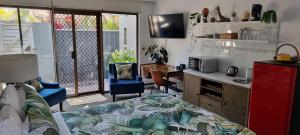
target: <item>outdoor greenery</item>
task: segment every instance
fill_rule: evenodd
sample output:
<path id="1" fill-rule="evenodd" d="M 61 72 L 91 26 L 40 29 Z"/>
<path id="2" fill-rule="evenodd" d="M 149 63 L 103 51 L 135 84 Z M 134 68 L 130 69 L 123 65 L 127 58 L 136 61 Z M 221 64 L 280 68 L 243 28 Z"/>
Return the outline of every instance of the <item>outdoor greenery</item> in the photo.
<path id="1" fill-rule="evenodd" d="M 20 15 L 23 22 L 31 22 L 35 23 L 44 22 L 50 22 L 50 11 L 46 10 L 42 10 L 28 9 L 20 9 Z M 0 8 L 0 20 L 3 21 L 14 21 L 18 20 L 18 13 L 16 8 Z"/>
<path id="2" fill-rule="evenodd" d="M 104 15 L 102 16 L 103 24 L 103 30 L 119 30 L 119 16 L 111 15 Z"/>
<path id="3" fill-rule="evenodd" d="M 116 50 L 111 54 L 110 63 L 133 63 L 137 61 L 136 59 L 136 55 L 134 50 Z"/>
<path id="4" fill-rule="evenodd" d="M 2 8 L 0 8 L 0 20 L 11 21 L 12 20 L 16 20 L 17 18 L 17 10 Z"/>
<path id="5" fill-rule="evenodd" d="M 50 11 L 46 10 L 25 9 L 20 9 L 20 15 L 23 22 L 30 22 L 34 23 L 45 22 L 50 22 Z M 104 14 L 102 18 L 103 22 L 103 30 L 119 30 L 119 16 L 117 15 L 108 15 Z M 17 14 L 18 16 L 17 9 L 15 8 L 0 8 L 0 20 L 3 21 L 16 21 L 18 18 Z M 81 18 L 80 20 L 83 22 L 94 22 L 88 19 L 95 19 L 93 18 L 84 16 L 80 16 Z M 89 25 L 89 23 L 84 23 L 76 22 L 76 24 L 81 25 L 85 25 L 85 24 Z M 70 16 L 68 16 L 63 20 L 68 21 L 69 17 Z M 58 25 L 63 22 L 55 22 L 59 24 Z M 92 26 L 96 26 L 96 24 L 92 24 Z"/>

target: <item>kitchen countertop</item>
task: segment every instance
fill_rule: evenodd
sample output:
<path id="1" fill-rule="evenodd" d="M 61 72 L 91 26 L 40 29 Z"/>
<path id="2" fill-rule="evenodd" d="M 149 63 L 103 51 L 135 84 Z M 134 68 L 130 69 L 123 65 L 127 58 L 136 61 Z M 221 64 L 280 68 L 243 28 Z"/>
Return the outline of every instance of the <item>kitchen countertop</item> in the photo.
<path id="1" fill-rule="evenodd" d="M 240 77 L 230 77 L 228 76 L 224 73 L 219 72 L 211 73 L 203 73 L 189 69 L 187 69 L 182 72 L 187 73 L 197 76 L 199 76 L 199 77 L 208 79 L 221 82 L 234 85 L 237 86 L 238 86 L 249 89 L 251 88 L 251 83 L 247 84 L 243 84 L 234 82 L 233 79 L 244 79 Z"/>

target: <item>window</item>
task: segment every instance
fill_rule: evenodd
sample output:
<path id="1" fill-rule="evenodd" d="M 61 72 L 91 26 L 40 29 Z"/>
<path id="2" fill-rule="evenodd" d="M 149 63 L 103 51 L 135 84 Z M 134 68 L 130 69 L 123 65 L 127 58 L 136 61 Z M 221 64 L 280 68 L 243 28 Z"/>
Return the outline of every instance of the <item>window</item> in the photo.
<path id="1" fill-rule="evenodd" d="M 6 53 L 12 53 L 19 52 L 21 51 L 20 34 L 18 20 L 18 13 L 17 8 L 12 8 L 0 7 L 0 49 L 1 54 Z"/>
<path id="2" fill-rule="evenodd" d="M 50 10 L 37 9 L 21 8 L 14 8 L 0 7 L 0 50 L 1 54 L 20 53 L 25 52 L 36 53 L 38 57 L 39 69 L 39 74 L 43 79 L 51 81 L 55 81 L 55 70 L 53 50 L 52 35 L 51 15 Z M 17 19 L 20 17 L 20 20 Z"/>

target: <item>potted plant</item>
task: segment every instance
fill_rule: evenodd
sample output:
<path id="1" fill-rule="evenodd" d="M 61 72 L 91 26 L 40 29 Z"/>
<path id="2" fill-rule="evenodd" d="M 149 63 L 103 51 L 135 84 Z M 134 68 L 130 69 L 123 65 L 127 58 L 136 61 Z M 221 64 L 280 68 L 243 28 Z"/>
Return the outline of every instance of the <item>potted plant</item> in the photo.
<path id="1" fill-rule="evenodd" d="M 198 25 L 196 24 L 201 22 L 201 17 L 202 15 L 201 14 L 196 12 L 197 13 L 194 13 L 190 14 L 190 20 L 193 20 L 194 21 L 192 25 L 193 26 Z"/>
<path id="2" fill-rule="evenodd" d="M 149 56 L 149 60 L 150 58 L 153 62 L 154 60 L 156 64 L 163 64 L 168 62 L 168 54 L 167 50 L 163 47 L 160 47 L 157 44 L 151 45 L 150 46 L 146 48 L 148 49 L 144 48 L 142 49 L 146 51 L 145 54 L 145 56 Z"/>
<path id="3" fill-rule="evenodd" d="M 272 22 L 275 23 L 277 22 L 277 15 L 275 11 L 274 10 L 270 10 L 265 12 L 264 11 L 262 18 L 261 17 L 261 22 L 263 22 L 269 24 Z"/>

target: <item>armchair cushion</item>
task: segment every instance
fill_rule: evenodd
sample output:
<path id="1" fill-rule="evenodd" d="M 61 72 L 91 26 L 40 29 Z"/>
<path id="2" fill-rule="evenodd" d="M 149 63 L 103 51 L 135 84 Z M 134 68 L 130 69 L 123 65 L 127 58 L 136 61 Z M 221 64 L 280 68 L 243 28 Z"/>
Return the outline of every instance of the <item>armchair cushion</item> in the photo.
<path id="1" fill-rule="evenodd" d="M 41 97 L 43 97 L 46 102 L 47 102 L 49 106 L 52 106 L 62 102 L 66 99 L 66 89 L 60 87 L 59 83 L 53 82 L 48 82 L 44 81 L 41 77 L 38 77 L 37 79 L 40 83 L 42 85 L 42 89 L 41 89 L 37 92 L 39 93 Z M 31 82 L 32 81 L 27 81 L 24 83 L 30 84 Z"/>
<path id="2" fill-rule="evenodd" d="M 39 90 L 43 89 L 43 87 L 41 83 L 41 82 L 36 79 L 32 80 L 31 86 L 32 85 L 37 91 L 41 91 Z"/>
<path id="3" fill-rule="evenodd" d="M 28 84 L 34 87 L 36 91 L 41 91 L 39 90 L 43 89 L 43 86 L 39 80 L 39 78 L 34 78 L 36 79 L 29 80 L 24 83 L 27 84 Z"/>
<path id="4" fill-rule="evenodd" d="M 144 92 L 144 82 L 143 82 L 141 77 L 139 76 L 138 75 L 138 68 L 136 63 L 120 63 L 116 64 L 111 64 L 109 65 L 110 81 L 110 90 L 112 95 L 123 94 L 142 93 Z M 124 65 L 131 65 L 131 74 L 126 76 L 131 76 L 131 79 L 127 80 L 123 79 L 117 79 L 117 72 L 116 65 L 119 65 L 117 64 Z"/>
<path id="5" fill-rule="evenodd" d="M 136 76 L 136 81 L 143 81 L 141 76 Z"/>
<path id="6" fill-rule="evenodd" d="M 45 88 L 43 89 L 38 93 L 46 100 L 46 102 L 50 105 L 48 106 L 52 106 L 56 104 L 65 100 L 66 98 L 66 92 L 65 88 L 52 88 L 54 89 L 49 88 Z"/>
<path id="7" fill-rule="evenodd" d="M 109 77 L 109 79 L 111 83 L 114 83 L 118 80 L 113 76 L 115 75 L 110 74 Z"/>
<path id="8" fill-rule="evenodd" d="M 53 82 L 49 83 L 51 82 L 46 82 L 42 80 L 40 81 L 44 89 L 45 88 L 54 88 L 52 89 L 56 88 L 60 88 L 60 87 L 59 83 Z"/>
<path id="9" fill-rule="evenodd" d="M 143 93 L 144 91 L 144 83 L 142 81 L 132 80 L 117 80 L 116 83 L 111 83 L 110 86 L 111 93 L 112 95 L 115 94 L 122 94 L 139 93 Z"/>
<path id="10" fill-rule="evenodd" d="M 119 80 L 131 80 L 133 79 L 132 70 L 132 64 L 115 64 L 116 68 L 117 78 Z"/>

